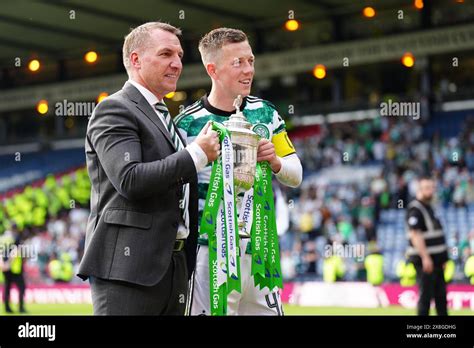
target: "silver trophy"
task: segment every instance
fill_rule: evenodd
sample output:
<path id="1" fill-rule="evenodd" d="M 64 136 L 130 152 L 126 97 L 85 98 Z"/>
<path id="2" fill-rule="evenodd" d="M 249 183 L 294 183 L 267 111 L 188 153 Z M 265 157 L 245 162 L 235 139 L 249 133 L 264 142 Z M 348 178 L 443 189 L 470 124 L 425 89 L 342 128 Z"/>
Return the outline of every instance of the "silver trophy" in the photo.
<path id="1" fill-rule="evenodd" d="M 240 212 L 240 208 L 242 204 L 242 199 L 241 194 L 253 187 L 256 172 L 257 152 L 259 137 L 252 129 L 252 124 L 248 122 L 246 118 L 240 110 L 243 98 L 239 95 L 235 100 L 233 104 L 236 109 L 236 113 L 231 115 L 228 121 L 223 122 L 224 126 L 229 130 L 230 135 L 233 146 L 234 158 L 234 190 L 237 202 L 237 211 Z M 246 237 L 250 237 L 250 231 L 245 231 L 243 218 L 239 215 L 239 235 Z"/>

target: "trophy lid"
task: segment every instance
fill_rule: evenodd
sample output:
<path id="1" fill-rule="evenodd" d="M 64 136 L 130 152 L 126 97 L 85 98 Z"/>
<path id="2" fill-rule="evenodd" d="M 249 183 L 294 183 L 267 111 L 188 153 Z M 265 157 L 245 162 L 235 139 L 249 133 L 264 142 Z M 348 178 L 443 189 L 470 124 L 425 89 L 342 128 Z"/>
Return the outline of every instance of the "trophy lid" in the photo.
<path id="1" fill-rule="evenodd" d="M 241 95 L 238 95 L 236 99 L 234 101 L 233 105 L 236 109 L 236 113 L 232 114 L 229 118 L 229 120 L 223 122 L 224 125 L 229 128 L 243 129 L 247 129 L 251 130 L 252 124 L 248 122 L 246 118 L 240 109 L 243 100 Z"/>

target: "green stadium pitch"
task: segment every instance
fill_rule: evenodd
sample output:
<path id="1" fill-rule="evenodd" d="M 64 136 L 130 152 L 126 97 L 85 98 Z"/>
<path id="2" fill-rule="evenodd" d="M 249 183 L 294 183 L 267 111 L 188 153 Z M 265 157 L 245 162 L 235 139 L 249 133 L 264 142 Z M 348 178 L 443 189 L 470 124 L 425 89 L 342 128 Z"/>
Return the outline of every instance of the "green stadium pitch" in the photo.
<path id="1" fill-rule="evenodd" d="M 284 311 L 285 315 L 372 315 L 396 315 L 411 316 L 416 315 L 416 310 L 412 309 L 408 309 L 398 306 L 393 306 L 382 308 L 359 308 L 337 307 L 307 307 L 292 305 L 284 305 Z M 26 306 L 29 315 L 92 315 L 92 305 L 84 304 L 30 304 Z M 450 310 L 449 315 L 465 315 L 470 316 L 474 315 L 474 311 L 466 308 L 461 310 Z M 1 315 L 6 315 L 2 308 Z M 19 315 L 16 312 L 8 315 Z M 433 308 L 431 314 L 435 314 Z M 12 310 L 16 310 L 15 305 Z"/>
<path id="2" fill-rule="evenodd" d="M 416 315 L 416 309 L 407 309 L 400 306 L 393 306 L 377 308 L 361 308 L 339 307 L 307 307 L 291 305 L 284 305 L 284 309 L 285 315 L 339 315 L 343 316 L 348 315 L 393 315 L 412 316 Z M 474 315 L 474 311 L 467 309 L 460 310 L 449 310 L 449 315 L 463 315 L 470 316 Z M 432 309 L 430 314 L 435 316 L 435 311 Z"/>

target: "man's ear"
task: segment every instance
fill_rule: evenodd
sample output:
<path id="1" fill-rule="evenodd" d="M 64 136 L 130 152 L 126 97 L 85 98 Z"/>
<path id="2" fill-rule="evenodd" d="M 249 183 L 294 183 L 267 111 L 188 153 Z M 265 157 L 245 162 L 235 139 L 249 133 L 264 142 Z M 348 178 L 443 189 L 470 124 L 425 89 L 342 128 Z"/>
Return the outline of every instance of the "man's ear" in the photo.
<path id="1" fill-rule="evenodd" d="M 130 63 L 133 67 L 138 68 L 142 67 L 141 66 L 140 59 L 139 61 L 138 53 L 136 52 L 132 52 L 130 56 Z"/>
<path id="2" fill-rule="evenodd" d="M 207 63 L 206 66 L 206 70 L 209 76 L 213 79 L 217 79 L 216 68 L 216 64 L 214 63 Z"/>

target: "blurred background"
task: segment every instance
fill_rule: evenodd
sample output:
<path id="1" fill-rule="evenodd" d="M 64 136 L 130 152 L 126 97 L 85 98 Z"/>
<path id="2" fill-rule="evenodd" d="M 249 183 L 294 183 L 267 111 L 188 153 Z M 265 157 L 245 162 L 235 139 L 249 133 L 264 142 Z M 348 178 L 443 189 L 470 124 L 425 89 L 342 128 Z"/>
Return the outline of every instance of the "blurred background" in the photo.
<path id="1" fill-rule="evenodd" d="M 91 186 L 85 167 L 84 142 L 88 119 L 95 104 L 121 88 L 127 79 L 121 53 L 123 38 L 131 28 L 152 20 L 167 21 L 183 30 L 184 68 L 177 91 L 165 97 L 173 116 L 209 91 L 211 83 L 202 66 L 197 46 L 202 35 L 215 27 L 226 26 L 244 30 L 249 35 L 256 59 L 256 73 L 252 94 L 273 102 L 285 120 L 290 137 L 304 166 L 304 182 L 298 190 L 275 184 L 282 268 L 286 283 L 283 295 L 288 313 L 334 314 L 367 313 L 414 314 L 416 301 L 415 275 L 405 262 L 406 235 L 405 222 L 406 207 L 415 194 L 417 176 L 430 172 L 437 181 L 436 211 L 443 225 L 452 262 L 444 277 L 450 282 L 449 307 L 461 314 L 473 314 L 474 305 L 474 121 L 474 4 L 468 0 L 393 0 L 375 1 L 333 0 L 253 1 L 225 2 L 214 0 L 137 0 L 133 2 L 78 0 L 1 0 L 0 13 L 0 238 L 5 246 L 13 241 L 30 246 L 37 256 L 23 259 L 23 273 L 27 285 L 26 300 L 33 313 L 57 314 L 91 313 L 88 286 L 74 275 L 83 252 Z M 395 116 L 384 115 L 382 104 L 416 103 L 420 113 Z M 382 268 L 365 261 L 372 254 L 382 255 Z M 367 268 L 374 267 L 375 281 L 367 282 Z"/>

